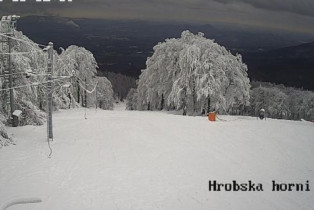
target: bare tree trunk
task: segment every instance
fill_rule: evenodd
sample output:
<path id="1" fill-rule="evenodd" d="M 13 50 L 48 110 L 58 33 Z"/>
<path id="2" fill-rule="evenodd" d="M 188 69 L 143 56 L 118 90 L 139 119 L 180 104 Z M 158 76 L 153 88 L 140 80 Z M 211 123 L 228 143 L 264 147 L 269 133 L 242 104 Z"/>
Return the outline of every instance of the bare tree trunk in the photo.
<path id="1" fill-rule="evenodd" d="M 193 99 L 193 111 L 195 114 L 196 110 L 196 105 L 197 101 L 196 94 L 196 89 L 195 85 L 196 87 L 195 80 L 194 78 L 192 82 L 193 84 L 192 83 L 193 87 L 192 95 Z"/>
<path id="2" fill-rule="evenodd" d="M 183 115 L 186 115 L 187 113 L 187 109 L 186 111 L 187 107 L 187 99 L 186 88 L 183 89 L 184 93 L 183 106 Z"/>
<path id="3" fill-rule="evenodd" d="M 161 103 L 160 111 L 161 110 L 163 110 L 164 106 L 164 94 L 162 94 Z"/>
<path id="4" fill-rule="evenodd" d="M 77 103 L 80 104 L 80 87 L 78 79 L 77 80 Z"/>
<path id="5" fill-rule="evenodd" d="M 210 107 L 211 103 L 210 96 L 208 96 L 207 99 L 207 115 L 210 111 Z"/>

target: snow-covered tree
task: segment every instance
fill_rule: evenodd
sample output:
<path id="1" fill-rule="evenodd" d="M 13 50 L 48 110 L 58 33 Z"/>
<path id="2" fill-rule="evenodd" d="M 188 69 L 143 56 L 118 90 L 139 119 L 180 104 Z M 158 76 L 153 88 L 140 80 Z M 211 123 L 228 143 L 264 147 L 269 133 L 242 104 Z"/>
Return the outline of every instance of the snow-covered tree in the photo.
<path id="1" fill-rule="evenodd" d="M 243 63 L 240 55 L 234 56 L 223 47 L 220 46 L 212 40 L 206 39 L 202 33 L 195 35 L 188 31 L 184 31 L 179 39 L 167 39 L 165 42 L 157 44 L 154 48 L 154 54 L 146 62 L 147 67 L 142 72 L 138 81 L 136 107 L 141 110 L 150 109 L 159 109 L 163 108 L 180 110 L 186 108 L 189 113 L 201 113 L 202 109 L 226 112 L 233 107 L 247 106 L 249 102 L 249 93 L 250 85 L 247 73 L 247 67 Z"/>
<path id="2" fill-rule="evenodd" d="M 98 77 L 97 80 L 98 80 L 96 92 L 97 100 L 97 107 L 101 108 L 102 109 L 110 110 L 113 109 L 114 98 L 113 97 L 113 91 L 112 86 L 109 80 L 105 77 Z"/>
<path id="3" fill-rule="evenodd" d="M 136 86 L 136 80 L 133 78 L 119 73 L 109 72 L 99 72 L 98 76 L 99 75 L 102 75 L 107 77 L 107 79 L 111 82 L 114 93 L 114 98 L 118 100 L 122 101 L 126 98 L 128 93 L 131 88 L 135 88 Z"/>
<path id="4" fill-rule="evenodd" d="M 24 125 L 28 124 L 39 125 L 43 124 L 46 118 L 46 97 L 47 69 L 48 57 L 47 52 L 43 51 L 38 45 L 29 39 L 19 31 L 15 31 L 14 36 L 11 40 L 11 67 L 13 75 L 13 81 L 15 104 L 15 109 L 23 111 L 20 117 L 20 125 Z M 85 100 L 88 107 L 96 107 L 96 86 L 97 82 L 96 73 L 97 64 L 91 52 L 83 48 L 75 46 L 71 46 L 60 54 L 54 51 L 53 94 L 53 105 L 55 109 L 80 106 L 80 104 L 85 105 Z M 110 109 L 113 105 L 112 94 L 112 88 L 109 81 L 99 82 L 104 84 L 97 89 L 103 93 L 107 93 L 103 97 L 104 103 L 103 107 Z M 9 111 L 4 102 L 5 97 L 7 98 L 5 91 L 0 91 L 0 113 L 1 119 L 8 119 L 8 115 Z M 0 58 L 0 68 L 3 70 L 3 55 Z M 1 87 L 4 88 L 3 76 L 0 80 Z M 104 99 L 106 95 L 109 99 Z M 89 93 L 91 89 L 95 90 Z"/>
<path id="5" fill-rule="evenodd" d="M 133 88 L 131 88 L 126 98 L 126 109 L 131 110 L 135 110 L 137 109 L 136 104 L 137 106 L 137 89 Z"/>
<path id="6" fill-rule="evenodd" d="M 47 57 L 45 53 L 33 42 L 20 32 L 16 31 L 14 37 L 24 41 L 19 41 L 15 39 L 11 40 L 12 51 L 11 58 L 11 65 L 12 73 L 14 74 L 13 79 L 13 87 L 18 87 L 13 90 L 14 94 L 15 102 L 15 109 L 22 110 L 23 114 L 20 119 L 20 125 L 30 124 L 39 125 L 43 124 L 45 117 L 45 113 L 38 108 L 42 106 L 43 101 L 40 97 L 44 91 L 44 87 L 42 84 L 45 79 L 44 73 L 46 69 L 47 63 Z M 32 75 L 37 74 L 33 77 L 25 77 L 27 72 L 31 72 Z M 1 113 L 7 116 L 8 110 L 3 109 Z"/>
<path id="7" fill-rule="evenodd" d="M 279 89 L 275 87 L 270 88 L 262 87 L 256 87 L 258 88 L 253 88 L 251 91 L 251 102 L 252 110 L 254 111 L 254 115 L 257 115 L 260 109 L 265 109 L 267 113 L 267 115 L 272 117 L 279 118 L 283 118 L 289 115 L 289 110 L 287 102 L 288 96 L 283 92 Z"/>
<path id="8" fill-rule="evenodd" d="M 291 88 L 288 88 L 288 92 L 289 96 L 287 100 L 287 104 L 289 108 L 290 113 L 289 114 L 289 119 L 294 119 L 294 120 L 303 118 L 304 119 L 310 120 L 314 120 L 314 92 L 310 91 L 304 91 Z"/>
<path id="9" fill-rule="evenodd" d="M 307 91 L 290 87 L 286 87 L 283 85 L 277 85 L 269 83 L 261 82 L 253 82 L 252 85 L 250 104 L 251 102 L 250 115 L 256 115 L 261 107 L 265 109 L 269 117 L 296 120 L 304 119 L 309 120 L 314 120 L 314 91 Z"/>
<path id="10" fill-rule="evenodd" d="M 68 94 L 72 94 L 70 97 L 74 98 L 77 103 L 83 106 L 94 106 L 95 102 L 95 97 L 88 97 L 88 93 L 83 89 L 89 89 L 95 86 L 97 81 L 96 82 L 97 65 L 96 61 L 92 53 L 84 48 L 76 46 L 70 46 L 62 52 L 59 59 L 59 63 L 60 69 L 58 73 L 61 75 L 69 75 L 74 74 L 75 78 L 72 79 L 72 83 L 71 90 Z"/>

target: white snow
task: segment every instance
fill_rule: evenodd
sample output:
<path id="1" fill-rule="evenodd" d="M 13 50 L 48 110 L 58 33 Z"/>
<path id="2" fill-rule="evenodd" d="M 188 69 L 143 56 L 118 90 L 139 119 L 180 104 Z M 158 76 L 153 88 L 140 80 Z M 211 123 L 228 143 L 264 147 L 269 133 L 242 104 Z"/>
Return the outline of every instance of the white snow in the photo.
<path id="1" fill-rule="evenodd" d="M 24 204 L 11 207 L 9 209 L 43 209 L 48 210 L 91 209 L 95 210 L 112 209 L 126 210 L 133 209 L 189 210 L 232 209 L 314 209 L 314 123 L 298 122 L 268 119 L 263 121 L 251 117 L 227 116 L 218 116 L 227 121 L 210 122 L 204 117 L 187 117 L 161 112 L 124 111 L 120 105 L 118 110 L 110 111 L 87 109 L 87 120 L 84 119 L 84 109 L 79 109 L 55 112 L 53 117 L 54 131 L 54 140 L 51 144 L 53 151 L 51 159 L 48 158 L 49 151 L 46 139 L 46 126 L 37 127 L 31 126 L 10 128 L 9 132 L 13 134 L 17 145 L 6 147 L 0 150 L 0 206 L 15 199 L 32 198 L 42 199 L 40 204 Z M 220 182 L 230 182 L 234 180 L 245 182 L 251 180 L 264 186 L 264 192 L 208 192 L 208 180 L 216 180 Z M 311 192 L 271 192 L 271 180 L 280 182 L 295 183 L 310 181 Z"/>
<path id="2" fill-rule="evenodd" d="M 22 113 L 22 111 L 20 110 L 15 110 L 12 114 L 15 116 L 19 117 Z"/>

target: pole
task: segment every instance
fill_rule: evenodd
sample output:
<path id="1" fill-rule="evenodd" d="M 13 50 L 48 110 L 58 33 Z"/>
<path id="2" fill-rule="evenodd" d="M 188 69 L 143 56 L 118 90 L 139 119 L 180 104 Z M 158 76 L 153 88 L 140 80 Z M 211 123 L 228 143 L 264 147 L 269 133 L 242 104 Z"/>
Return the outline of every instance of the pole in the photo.
<path id="1" fill-rule="evenodd" d="M 48 141 L 53 140 L 53 135 L 52 118 L 52 93 L 53 85 L 52 81 L 53 67 L 53 43 L 49 41 L 48 56 L 47 81 L 47 122 L 47 133 Z"/>
<path id="2" fill-rule="evenodd" d="M 76 81 L 77 85 L 77 101 L 79 105 L 80 103 L 80 90 L 79 81 L 77 77 Z"/>
<path id="3" fill-rule="evenodd" d="M 3 61 L 3 88 L 6 89 L 9 87 L 9 64 L 9 54 L 4 54 L 2 55 Z M 10 109 L 9 104 L 10 106 L 9 92 L 11 91 L 5 91 L 3 96 L 4 100 L 4 105 L 3 107 L 7 114 L 9 119 L 10 119 L 11 114 L 10 113 Z M 9 51 L 8 46 L 8 42 L 7 37 L 2 37 L 2 51 L 6 53 L 10 52 Z M 4 31 L 1 31 L 1 33 L 8 34 L 8 27 L 6 22 L 2 20 L 1 23 L 1 29 Z"/>
<path id="4" fill-rule="evenodd" d="M 95 93 L 95 98 L 96 106 L 96 110 L 97 112 L 98 104 L 98 100 L 97 95 L 98 89 L 97 91 L 98 87 L 98 82 L 97 85 Z"/>
<path id="5" fill-rule="evenodd" d="M 8 57 L 9 61 L 8 63 L 9 73 L 9 84 L 10 92 L 9 90 L 10 102 L 10 114 L 12 122 L 12 126 L 15 127 L 19 126 L 18 125 L 18 121 L 17 117 L 13 115 L 13 114 L 15 110 L 14 94 L 14 90 L 12 89 L 13 85 L 12 71 L 11 58 L 11 36 L 12 34 L 10 32 L 8 39 L 8 45 L 9 53 Z"/>
<path id="6" fill-rule="evenodd" d="M 85 113 L 85 121 L 87 118 L 87 112 L 86 114 L 87 110 L 87 90 L 86 92 L 87 88 L 87 80 L 85 76 L 85 86 L 84 95 L 84 99 Z"/>
<path id="7" fill-rule="evenodd" d="M 11 88 L 10 83 L 10 63 L 11 63 L 10 59 L 9 38 L 7 37 L 2 37 L 2 51 L 8 55 L 3 54 L 3 77 L 4 75 L 3 87 L 4 89 L 9 88 Z M 5 34 L 10 37 L 11 27 L 11 18 L 7 17 L 8 16 L 3 16 L 1 20 L 1 33 Z M 12 114 L 11 110 L 10 101 L 11 103 L 10 95 L 11 91 L 9 90 L 4 92 L 4 100 L 5 104 L 4 107 L 6 111 L 8 118 L 8 120 L 10 123 Z"/>
<path id="8" fill-rule="evenodd" d="M 84 106 L 87 107 L 87 90 L 86 92 L 87 86 L 87 80 L 85 76 L 85 84 L 84 97 Z"/>

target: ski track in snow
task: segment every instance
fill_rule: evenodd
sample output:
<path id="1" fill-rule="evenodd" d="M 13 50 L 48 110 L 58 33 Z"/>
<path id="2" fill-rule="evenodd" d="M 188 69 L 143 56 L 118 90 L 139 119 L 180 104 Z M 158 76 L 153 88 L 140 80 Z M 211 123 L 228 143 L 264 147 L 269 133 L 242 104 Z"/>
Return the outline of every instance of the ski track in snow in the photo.
<path id="1" fill-rule="evenodd" d="M 46 140 L 46 126 L 28 126 L 8 129 L 13 134 L 17 145 L 6 147 L 0 150 L 0 205 L 15 199 L 33 197 L 42 199 L 42 203 L 11 206 L 10 209 L 45 209 L 49 210 L 74 209 L 117 209 L 121 210 L 156 209 L 177 210 L 205 209 L 312 209 L 314 205 L 314 124 L 306 122 L 298 122 L 268 119 L 263 122 L 250 117 L 230 116 L 220 116 L 224 121 L 210 122 L 204 117 L 189 117 L 160 112 L 125 111 L 120 104 L 115 111 L 87 109 L 87 120 L 84 119 L 84 109 L 79 109 L 55 112 L 53 116 L 54 130 L 54 140 L 51 144 L 53 151 L 51 159 L 48 158 L 49 151 Z M 221 182 L 230 182 L 234 180 L 241 182 L 252 181 L 263 184 L 264 192 L 208 192 L 208 180 L 217 180 Z M 311 192 L 271 192 L 271 180 L 282 182 L 301 182 L 310 181 Z"/>

